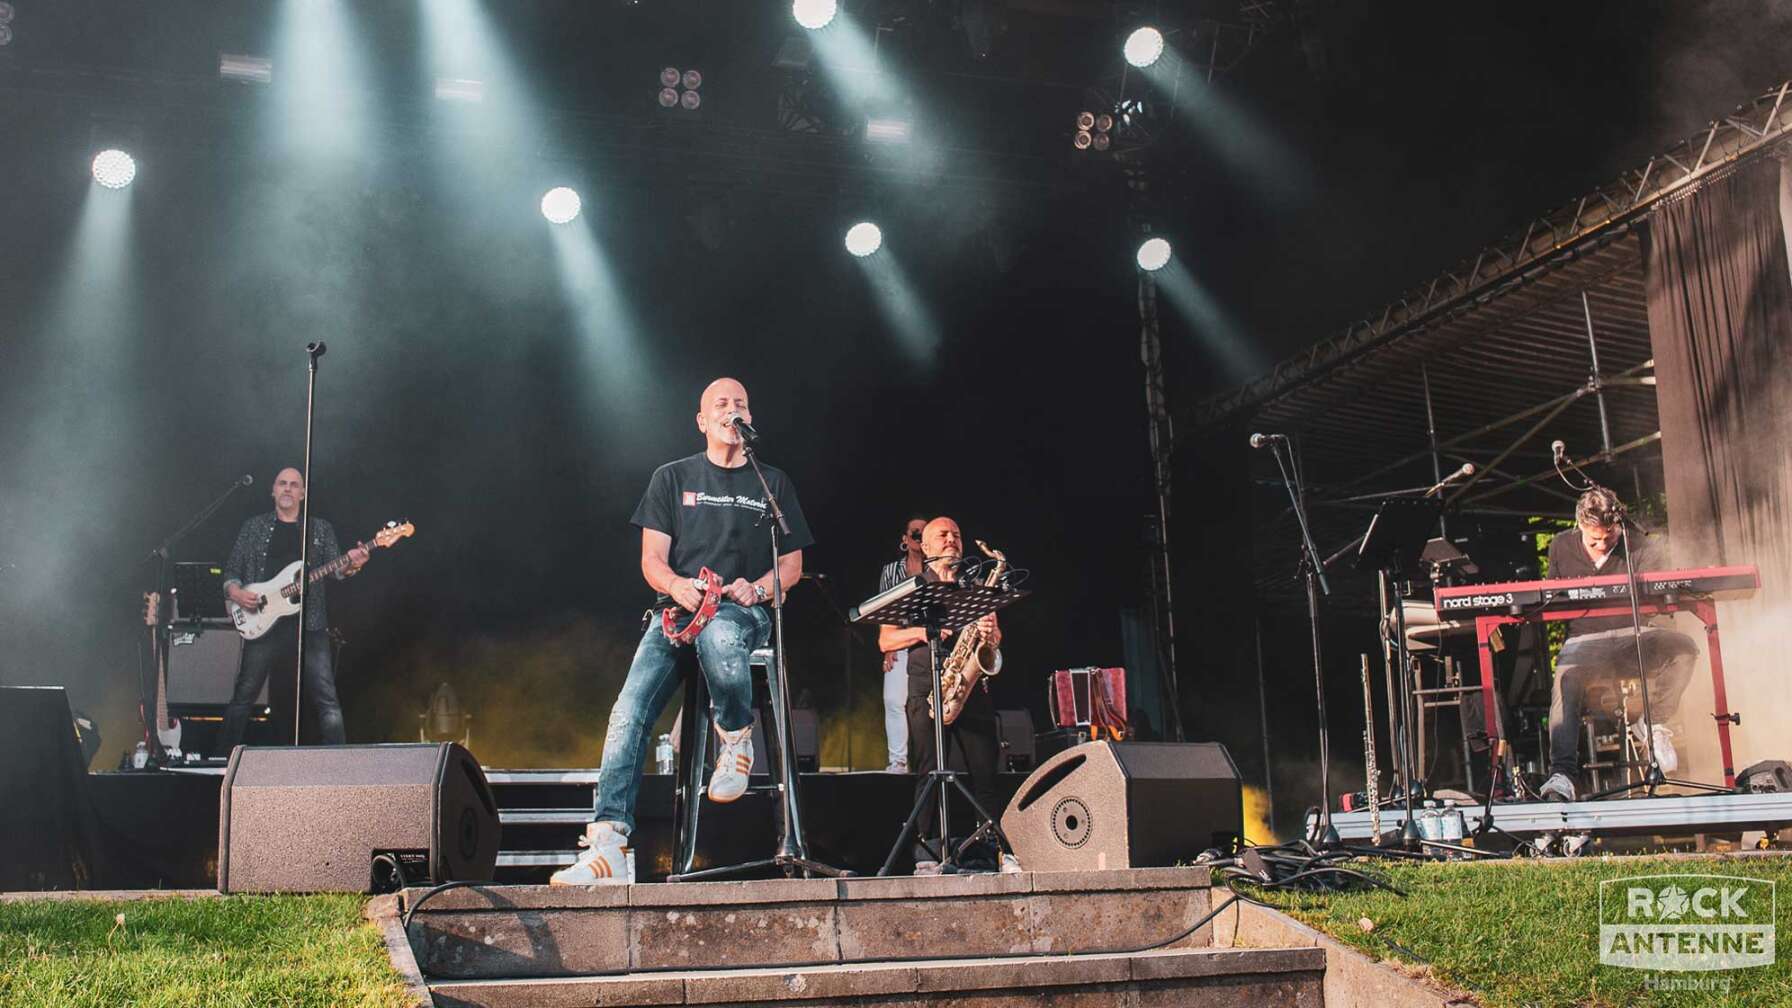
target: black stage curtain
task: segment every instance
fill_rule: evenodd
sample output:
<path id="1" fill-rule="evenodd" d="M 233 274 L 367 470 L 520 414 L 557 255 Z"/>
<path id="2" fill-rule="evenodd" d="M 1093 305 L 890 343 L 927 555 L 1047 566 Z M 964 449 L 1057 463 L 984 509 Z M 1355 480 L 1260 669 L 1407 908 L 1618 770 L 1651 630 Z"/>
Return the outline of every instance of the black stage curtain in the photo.
<path id="1" fill-rule="evenodd" d="M 1786 219 L 1782 214 L 1784 160 L 1762 156 L 1654 211 L 1650 221 L 1646 285 L 1674 559 L 1683 565 L 1755 563 L 1761 568 L 1764 598 L 1792 598 L 1792 272 L 1788 264 Z"/>

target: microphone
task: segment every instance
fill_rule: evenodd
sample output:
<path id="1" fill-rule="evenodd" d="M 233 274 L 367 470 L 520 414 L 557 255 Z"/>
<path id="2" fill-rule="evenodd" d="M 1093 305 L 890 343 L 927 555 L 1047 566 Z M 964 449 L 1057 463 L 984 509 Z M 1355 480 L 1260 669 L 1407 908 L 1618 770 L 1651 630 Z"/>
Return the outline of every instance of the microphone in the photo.
<path id="1" fill-rule="evenodd" d="M 1436 484 L 1426 491 L 1425 496 L 1429 497 L 1458 480 L 1467 478 L 1474 475 L 1476 468 L 1472 463 L 1464 463 L 1462 467 L 1446 476 Z"/>
<path id="2" fill-rule="evenodd" d="M 1565 444 L 1563 440 L 1558 439 L 1551 442 L 1552 461 L 1559 466 L 1565 461 Z"/>
<path id="3" fill-rule="evenodd" d="M 253 484 L 253 475 L 245 474 L 236 481 L 237 486 L 242 487 L 247 487 Z"/>
<path id="4" fill-rule="evenodd" d="M 314 358 L 323 356 L 327 352 L 327 347 L 324 341 L 319 340 L 306 345 L 306 352 Z"/>
<path id="5" fill-rule="evenodd" d="M 1249 438 L 1249 445 L 1254 449 L 1260 449 L 1274 442 L 1287 442 L 1286 436 L 1281 434 L 1252 433 Z"/>
<path id="6" fill-rule="evenodd" d="M 751 423 L 738 413 L 731 413 L 724 419 L 724 425 L 735 429 L 740 435 L 743 441 L 750 444 L 758 441 L 760 436 Z"/>

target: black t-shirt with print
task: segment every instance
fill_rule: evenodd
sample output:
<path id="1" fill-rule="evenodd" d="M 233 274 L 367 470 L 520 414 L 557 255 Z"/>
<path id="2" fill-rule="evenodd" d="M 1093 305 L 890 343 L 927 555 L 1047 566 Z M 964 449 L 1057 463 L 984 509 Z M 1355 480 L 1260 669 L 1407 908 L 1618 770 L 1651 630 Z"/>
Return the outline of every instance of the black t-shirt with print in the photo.
<path id="1" fill-rule="evenodd" d="M 630 523 L 662 532 L 672 537 L 668 563 L 680 576 L 695 577 L 706 565 L 727 583 L 741 577 L 752 582 L 770 569 L 771 519 L 760 520 L 768 508 L 764 492 L 750 464 L 730 469 L 716 465 L 701 452 L 657 468 Z M 806 548 L 814 543 L 792 483 L 780 469 L 761 463 L 767 482 L 779 501 L 791 531 L 779 542 L 783 555 Z M 670 599 L 661 593 L 655 603 L 662 606 Z"/>

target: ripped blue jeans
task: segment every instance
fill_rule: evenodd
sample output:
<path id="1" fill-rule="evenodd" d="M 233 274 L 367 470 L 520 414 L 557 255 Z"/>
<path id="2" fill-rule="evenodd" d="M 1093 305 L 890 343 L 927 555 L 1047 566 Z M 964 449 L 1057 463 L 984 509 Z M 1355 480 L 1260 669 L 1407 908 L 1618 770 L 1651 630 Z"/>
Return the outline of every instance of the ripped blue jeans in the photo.
<path id="1" fill-rule="evenodd" d="M 622 833 L 632 834 L 643 763 L 650 743 L 652 729 L 673 693 L 682 685 L 678 672 L 679 650 L 663 634 L 657 609 L 651 616 L 609 719 L 601 761 L 593 821 L 617 823 Z M 694 645 L 709 691 L 716 720 L 723 730 L 734 731 L 752 723 L 751 652 L 768 644 L 772 619 L 765 607 L 743 607 L 724 600 L 713 620 L 701 631 Z"/>

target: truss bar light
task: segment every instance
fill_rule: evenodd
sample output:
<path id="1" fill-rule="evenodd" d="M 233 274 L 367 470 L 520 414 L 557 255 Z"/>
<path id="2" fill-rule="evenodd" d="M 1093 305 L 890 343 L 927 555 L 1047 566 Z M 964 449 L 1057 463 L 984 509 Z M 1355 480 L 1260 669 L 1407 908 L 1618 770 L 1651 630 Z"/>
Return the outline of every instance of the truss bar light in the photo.
<path id="1" fill-rule="evenodd" d="M 580 214 L 582 204 L 578 193 L 569 187 L 561 186 L 549 190 L 541 199 L 540 208 L 544 217 L 553 224 L 567 224 Z"/>
<path id="2" fill-rule="evenodd" d="M 136 174 L 136 163 L 130 155 L 123 151 L 115 149 L 108 149 L 97 153 L 90 168 L 95 182 L 106 188 L 115 190 L 122 189 L 131 184 Z"/>
<path id="3" fill-rule="evenodd" d="M 899 144 L 907 143 L 912 139 L 913 124 L 910 120 L 892 117 L 869 117 L 866 122 L 865 137 L 869 142 Z"/>
<path id="4" fill-rule="evenodd" d="M 863 258 L 873 255 L 882 247 L 882 235 L 880 227 L 873 222 L 865 221 L 854 225 L 847 231 L 844 240 L 846 249 L 856 258 Z"/>
<path id="5" fill-rule="evenodd" d="M 484 86 L 482 80 L 459 78 L 436 78 L 434 93 L 438 100 L 476 103 L 482 101 L 484 96 Z"/>
<path id="6" fill-rule="evenodd" d="M 271 83 L 273 68 L 273 61 L 266 57 L 248 55 L 221 53 L 219 57 L 219 75 L 221 79 L 247 83 L 266 84 Z"/>

